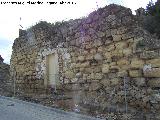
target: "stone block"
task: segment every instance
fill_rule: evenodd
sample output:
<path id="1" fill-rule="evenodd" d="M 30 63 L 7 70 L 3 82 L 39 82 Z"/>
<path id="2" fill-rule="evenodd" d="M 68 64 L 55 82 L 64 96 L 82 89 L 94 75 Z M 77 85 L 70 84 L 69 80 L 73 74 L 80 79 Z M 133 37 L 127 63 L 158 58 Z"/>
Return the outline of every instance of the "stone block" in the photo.
<path id="1" fill-rule="evenodd" d="M 152 67 L 160 67 L 160 58 L 158 58 L 156 59 L 146 60 L 146 64 L 151 64 Z"/>
<path id="2" fill-rule="evenodd" d="M 112 68 L 112 66 L 116 66 L 116 62 L 112 62 L 109 64 Z"/>
<path id="3" fill-rule="evenodd" d="M 153 58 L 151 59 L 158 57 L 159 57 L 159 51 L 145 51 L 140 54 L 140 58 L 145 59 L 150 59 Z"/>
<path id="4" fill-rule="evenodd" d="M 111 31 L 110 30 L 106 30 L 105 33 L 106 33 L 106 37 L 112 36 L 111 35 Z"/>
<path id="5" fill-rule="evenodd" d="M 94 55 L 94 59 L 98 61 L 103 60 L 103 56 L 99 53 L 98 53 Z"/>
<path id="6" fill-rule="evenodd" d="M 90 68 L 84 68 L 84 72 L 87 73 L 91 73 L 95 70 L 93 69 L 89 67 Z"/>
<path id="7" fill-rule="evenodd" d="M 145 86 L 146 85 L 146 81 L 145 78 L 133 78 L 133 80 L 134 80 L 136 85 L 139 86 Z"/>
<path id="8" fill-rule="evenodd" d="M 104 86 L 106 86 L 104 87 L 110 86 L 110 80 L 108 79 L 102 79 L 100 83 Z"/>
<path id="9" fill-rule="evenodd" d="M 120 71 L 120 67 L 116 65 L 114 66 L 115 65 L 111 66 L 110 66 L 109 70 L 111 71 L 109 72 L 116 72 Z"/>
<path id="10" fill-rule="evenodd" d="M 134 58 L 131 60 L 131 64 L 130 67 L 133 68 L 143 68 L 144 64 L 144 61 L 140 59 L 136 58 Z"/>
<path id="11" fill-rule="evenodd" d="M 89 88 L 89 91 L 94 91 L 100 88 L 102 86 L 100 84 L 96 82 L 92 82 Z"/>
<path id="12" fill-rule="evenodd" d="M 123 57 L 123 51 L 121 50 L 115 50 L 111 52 L 111 55 L 114 57 Z"/>
<path id="13" fill-rule="evenodd" d="M 160 87 L 160 78 L 151 78 L 153 79 L 149 79 L 147 83 L 148 86 L 151 87 Z"/>
<path id="14" fill-rule="evenodd" d="M 76 83 L 78 80 L 78 78 L 74 78 L 69 81 L 72 83 Z"/>
<path id="15" fill-rule="evenodd" d="M 73 68 L 75 68 L 77 64 L 75 63 L 71 63 L 70 67 Z"/>
<path id="16" fill-rule="evenodd" d="M 99 80 L 103 78 L 103 74 L 101 73 L 96 73 L 95 75 L 95 79 Z"/>
<path id="17" fill-rule="evenodd" d="M 116 78 L 114 78 L 110 80 L 111 84 L 111 86 L 115 86 L 119 84 L 120 84 L 120 79 Z"/>
<path id="18" fill-rule="evenodd" d="M 127 28 L 123 26 L 124 27 L 119 27 L 117 33 L 118 34 L 125 34 L 123 33 L 127 32 L 128 29 Z"/>
<path id="19" fill-rule="evenodd" d="M 130 48 L 127 48 L 123 49 L 123 52 L 124 56 L 128 56 L 132 54 L 132 50 Z"/>
<path id="20" fill-rule="evenodd" d="M 128 65 L 124 65 L 120 67 L 120 70 L 126 70 L 130 69 L 130 66 Z"/>
<path id="21" fill-rule="evenodd" d="M 94 56 L 90 54 L 86 56 L 86 60 L 93 60 L 94 58 Z"/>
<path id="22" fill-rule="evenodd" d="M 85 68 L 80 68 L 80 70 L 79 68 L 80 72 L 84 72 L 85 70 Z"/>
<path id="23" fill-rule="evenodd" d="M 89 51 L 85 50 L 82 52 L 82 55 L 86 55 L 89 54 Z"/>
<path id="24" fill-rule="evenodd" d="M 107 38 L 105 42 L 105 45 L 108 45 L 112 43 L 113 41 Z"/>
<path id="25" fill-rule="evenodd" d="M 83 63 L 79 66 L 82 68 L 89 67 L 90 65 L 90 63 L 88 61 Z"/>
<path id="26" fill-rule="evenodd" d="M 122 40 L 122 36 L 120 35 L 112 35 L 113 39 L 113 41 L 118 41 Z"/>
<path id="27" fill-rule="evenodd" d="M 79 68 L 83 66 L 80 65 L 83 63 L 77 63 L 76 65 L 75 63 L 75 68 Z M 74 67 L 73 66 L 73 68 L 74 68 Z"/>
<path id="28" fill-rule="evenodd" d="M 95 74 L 93 73 L 90 74 L 91 79 L 95 79 Z"/>
<path id="29" fill-rule="evenodd" d="M 110 45 L 106 47 L 106 51 L 110 52 L 111 51 L 115 50 L 115 45 L 113 44 L 111 45 Z"/>
<path id="30" fill-rule="evenodd" d="M 125 70 L 120 70 L 117 74 L 118 77 L 123 77 L 128 76 L 128 72 Z"/>
<path id="31" fill-rule="evenodd" d="M 97 31 L 97 36 L 101 38 L 101 37 L 105 36 L 105 33 L 100 31 L 98 33 Z"/>
<path id="32" fill-rule="evenodd" d="M 102 67 L 102 73 L 108 73 L 109 71 L 109 65 L 107 64 L 103 64 Z"/>
<path id="33" fill-rule="evenodd" d="M 82 77 L 82 73 L 80 72 L 78 74 L 77 72 L 75 76 L 77 77 L 75 78 L 79 78 Z"/>
<path id="34" fill-rule="evenodd" d="M 126 41 L 129 47 L 132 48 L 133 48 L 133 46 L 134 42 L 135 42 L 133 38 L 131 38 Z"/>
<path id="35" fill-rule="evenodd" d="M 134 33 L 133 35 L 130 31 L 129 33 L 126 33 L 122 34 L 122 39 L 125 40 L 130 39 L 134 37 Z"/>
<path id="36" fill-rule="evenodd" d="M 129 70 L 129 76 L 132 77 L 141 77 L 142 75 L 142 71 L 140 70 Z"/>
<path id="37" fill-rule="evenodd" d="M 144 77 L 160 77 L 160 68 L 153 68 L 143 71 L 144 75 Z"/>
<path id="38" fill-rule="evenodd" d="M 104 55 L 106 59 L 111 59 L 111 52 L 105 52 L 105 54 Z"/>
<path id="39" fill-rule="evenodd" d="M 128 44 L 125 42 L 117 42 L 119 43 L 115 43 L 116 50 L 117 49 L 123 49 L 128 47 Z"/>
<path id="40" fill-rule="evenodd" d="M 85 46 L 86 49 L 88 49 L 92 48 L 92 44 L 91 43 L 87 43 Z"/>
<path id="41" fill-rule="evenodd" d="M 101 46 L 99 47 L 98 48 L 98 52 L 102 53 L 104 50 L 105 49 Z"/>
<path id="42" fill-rule="evenodd" d="M 123 58 L 124 59 L 119 59 L 121 60 L 117 61 L 117 65 L 121 67 L 121 66 L 128 65 L 129 65 L 129 61 L 127 59 Z"/>
<path id="43" fill-rule="evenodd" d="M 93 69 L 93 72 L 96 73 L 102 72 L 102 70 L 100 66 L 96 66 L 98 67 L 94 67 L 94 69 L 92 68 L 90 69 Z"/>
<path id="44" fill-rule="evenodd" d="M 111 35 L 116 35 L 117 33 L 117 29 L 111 29 Z"/>
<path id="45" fill-rule="evenodd" d="M 85 60 L 85 56 L 78 56 L 78 60 L 82 62 Z"/>
<path id="46" fill-rule="evenodd" d="M 83 80 L 86 80 L 89 74 L 83 74 Z"/>
<path id="47" fill-rule="evenodd" d="M 75 76 L 75 74 L 71 71 L 66 71 L 65 73 L 65 77 L 69 79 L 72 78 L 76 77 Z"/>
<path id="48" fill-rule="evenodd" d="M 92 48 L 90 51 L 91 54 L 94 54 L 98 51 L 94 48 Z"/>
<path id="49" fill-rule="evenodd" d="M 110 15 L 105 19 L 109 22 L 113 22 L 112 21 L 116 20 L 116 15 Z"/>
<path id="50" fill-rule="evenodd" d="M 94 47 L 97 47 L 103 45 L 103 43 L 99 40 L 95 40 L 94 43 Z"/>

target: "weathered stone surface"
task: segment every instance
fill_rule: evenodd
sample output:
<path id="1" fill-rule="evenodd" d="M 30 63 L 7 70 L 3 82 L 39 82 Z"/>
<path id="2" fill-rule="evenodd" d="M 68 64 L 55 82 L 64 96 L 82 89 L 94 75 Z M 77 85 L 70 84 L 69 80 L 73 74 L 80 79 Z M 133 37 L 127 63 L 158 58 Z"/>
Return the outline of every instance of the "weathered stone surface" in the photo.
<path id="1" fill-rule="evenodd" d="M 123 52 L 124 56 L 128 56 L 132 54 L 132 50 L 130 48 L 127 48 L 123 49 Z"/>
<path id="2" fill-rule="evenodd" d="M 109 65 L 107 64 L 103 64 L 102 67 L 102 73 L 108 73 L 109 71 Z"/>
<path id="3" fill-rule="evenodd" d="M 94 48 L 93 47 L 90 51 L 91 54 L 96 54 L 97 50 Z"/>
<path id="4" fill-rule="evenodd" d="M 117 61 L 117 65 L 121 67 L 122 66 L 128 65 L 127 66 L 129 65 L 129 61 L 126 59 L 119 59 L 121 60 Z"/>
<path id="5" fill-rule="evenodd" d="M 9 69 L 11 67 L 9 65 L 2 62 L 0 64 L 0 95 L 7 96 L 12 96 L 13 92 L 13 84 L 12 86 L 13 82 L 12 80 L 11 82 L 10 75 Z"/>
<path id="6" fill-rule="evenodd" d="M 111 52 L 112 56 L 117 57 L 123 57 L 123 51 L 121 50 L 115 50 Z"/>
<path id="7" fill-rule="evenodd" d="M 80 63 L 80 67 L 83 67 L 81 68 L 85 67 L 89 67 L 90 63 L 89 62 L 85 62 L 81 64 Z"/>
<path id="8" fill-rule="evenodd" d="M 123 38 L 122 37 L 121 35 L 113 35 L 112 38 L 113 36 L 113 41 L 119 41 Z"/>
<path id="9" fill-rule="evenodd" d="M 137 86 L 146 86 L 146 84 L 147 80 L 144 78 L 135 78 L 132 80 L 134 80 Z"/>
<path id="10" fill-rule="evenodd" d="M 110 66 L 110 68 L 109 68 L 111 72 L 118 72 L 120 69 L 120 67 L 115 65 L 116 66 L 112 65 L 114 66 Z"/>
<path id="11" fill-rule="evenodd" d="M 112 57 L 110 52 L 105 52 L 105 54 L 104 54 L 106 59 L 111 59 L 111 57 Z"/>
<path id="12" fill-rule="evenodd" d="M 131 68 L 143 68 L 144 64 L 144 61 L 140 59 L 135 58 L 131 60 L 131 66 L 130 64 Z"/>
<path id="13" fill-rule="evenodd" d="M 115 45 L 113 44 L 114 45 L 110 45 L 106 47 L 106 51 L 110 52 L 111 51 L 115 50 Z"/>
<path id="14" fill-rule="evenodd" d="M 82 73 L 80 72 L 76 74 L 76 78 L 78 78 L 82 77 Z"/>
<path id="15" fill-rule="evenodd" d="M 150 68 L 152 69 L 143 71 L 145 77 L 160 77 L 160 73 L 159 75 L 160 71 L 160 68 Z"/>
<path id="16" fill-rule="evenodd" d="M 110 84 L 111 84 L 109 79 L 102 79 L 100 83 L 104 86 L 110 86 Z"/>
<path id="17" fill-rule="evenodd" d="M 101 53 L 103 53 L 104 49 L 102 46 L 97 48 L 99 49 L 97 51 Z"/>
<path id="18" fill-rule="evenodd" d="M 132 77 L 141 77 L 142 75 L 142 71 L 138 70 L 130 70 L 129 72 L 129 76 Z"/>
<path id="19" fill-rule="evenodd" d="M 103 58 L 101 54 L 99 53 L 98 53 L 94 55 L 94 59 L 98 61 L 101 60 L 103 60 Z"/>
<path id="20" fill-rule="evenodd" d="M 116 78 L 114 78 L 110 80 L 111 84 L 111 86 L 115 86 L 119 84 L 120 84 L 120 79 Z"/>
<path id="21" fill-rule="evenodd" d="M 66 71 L 65 73 L 65 77 L 68 78 L 74 78 L 75 74 L 71 71 Z"/>
<path id="22" fill-rule="evenodd" d="M 100 40 L 96 40 L 95 42 L 94 40 L 94 47 L 98 47 L 102 45 L 103 44 Z"/>
<path id="23" fill-rule="evenodd" d="M 84 107 L 90 113 L 106 113 L 112 112 L 112 110 L 125 112 L 125 91 L 124 86 L 126 87 L 127 95 L 128 111 L 132 111 L 134 108 L 134 113 L 141 112 L 137 110 L 141 110 L 144 113 L 159 113 L 160 106 L 157 98 L 154 94 L 159 90 L 158 80 L 152 81 L 155 77 L 158 79 L 160 78 L 159 73 L 159 46 L 153 48 L 148 45 L 154 46 L 153 41 L 155 41 L 154 37 L 142 29 L 137 23 L 139 23 L 137 16 L 133 15 L 130 10 L 121 6 L 113 5 L 109 5 L 92 13 L 86 18 L 68 21 L 51 25 L 45 22 L 40 23 L 30 28 L 30 30 L 26 30 L 22 36 L 21 35 L 14 41 L 11 62 L 11 77 L 16 83 L 16 92 L 17 96 L 24 96 L 28 95 L 32 96 L 42 94 L 48 94 L 53 96 L 47 100 L 52 101 L 50 104 L 62 101 L 60 107 L 67 109 L 74 110 L 74 103 L 79 106 L 79 107 L 83 114 Z M 48 78 L 48 63 L 50 54 L 57 55 L 57 62 L 53 66 L 57 65 L 56 84 L 56 92 L 55 89 L 55 85 L 51 84 Z M 72 103 L 65 105 L 65 101 Z M 153 110 L 155 107 L 157 111 Z M 69 98 L 65 97 L 69 95 Z"/>
<path id="24" fill-rule="evenodd" d="M 151 64 L 152 67 L 160 67 L 160 57 L 159 59 L 158 58 L 156 59 L 147 60 L 146 63 L 147 64 Z"/>
<path id="25" fill-rule="evenodd" d="M 119 43 L 115 43 L 115 45 L 116 49 L 120 50 L 124 50 L 123 49 L 128 47 L 128 44 L 125 42 L 117 42 Z"/>
<path id="26" fill-rule="evenodd" d="M 99 83 L 95 82 L 91 83 L 89 90 L 92 91 L 99 89 L 101 87 Z"/>
<path id="27" fill-rule="evenodd" d="M 159 58 L 159 51 L 145 51 L 140 54 L 140 58 L 147 59 L 152 59 L 157 57 L 158 56 Z"/>
<path id="28" fill-rule="evenodd" d="M 86 60 L 93 60 L 94 58 L 94 56 L 90 54 L 91 55 L 87 55 L 86 58 Z"/>
<path id="29" fill-rule="evenodd" d="M 99 80 L 103 78 L 103 74 L 99 73 L 96 73 L 95 75 L 95 79 L 98 79 Z"/>
<path id="30" fill-rule="evenodd" d="M 126 70 L 122 70 L 118 72 L 117 75 L 119 77 L 123 77 L 128 76 L 128 72 Z"/>
<path id="31" fill-rule="evenodd" d="M 148 86 L 153 87 L 160 87 L 160 79 L 158 78 L 151 78 L 153 79 L 149 79 L 149 81 L 147 83 Z"/>
<path id="32" fill-rule="evenodd" d="M 78 56 L 78 60 L 82 62 L 85 60 L 85 56 Z"/>

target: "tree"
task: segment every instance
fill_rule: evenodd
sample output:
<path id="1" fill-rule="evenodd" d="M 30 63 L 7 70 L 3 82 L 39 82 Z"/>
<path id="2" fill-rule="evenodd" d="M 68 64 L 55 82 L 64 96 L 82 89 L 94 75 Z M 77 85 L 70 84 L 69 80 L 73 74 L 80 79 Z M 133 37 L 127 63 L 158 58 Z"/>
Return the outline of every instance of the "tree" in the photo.
<path id="1" fill-rule="evenodd" d="M 144 23 L 145 30 L 146 28 L 150 33 L 155 34 L 160 38 L 160 0 L 157 0 L 157 2 L 153 3 L 153 1 L 150 1 L 148 5 L 146 7 L 146 12 L 145 10 L 146 16 L 147 16 L 145 22 L 144 20 L 145 25 Z"/>

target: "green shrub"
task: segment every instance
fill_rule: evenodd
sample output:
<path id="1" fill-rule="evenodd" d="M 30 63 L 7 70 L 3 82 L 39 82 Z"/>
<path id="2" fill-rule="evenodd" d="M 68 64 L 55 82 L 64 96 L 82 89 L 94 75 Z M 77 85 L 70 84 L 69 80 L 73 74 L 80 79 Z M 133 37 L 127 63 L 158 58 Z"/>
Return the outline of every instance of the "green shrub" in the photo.
<path id="1" fill-rule="evenodd" d="M 149 3 L 146 7 L 146 11 L 145 12 L 147 17 L 146 18 L 144 21 L 144 28 L 148 30 L 150 33 L 155 34 L 160 38 L 160 0 L 156 0 L 158 1 L 154 3 L 151 1 Z"/>

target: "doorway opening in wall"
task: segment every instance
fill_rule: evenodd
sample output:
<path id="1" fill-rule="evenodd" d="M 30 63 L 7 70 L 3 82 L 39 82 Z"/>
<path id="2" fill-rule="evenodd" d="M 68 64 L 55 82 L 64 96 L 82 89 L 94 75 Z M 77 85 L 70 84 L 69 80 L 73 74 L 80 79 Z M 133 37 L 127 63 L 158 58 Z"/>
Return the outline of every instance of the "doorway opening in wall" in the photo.
<path id="1" fill-rule="evenodd" d="M 55 89 L 53 90 L 56 91 L 56 88 L 59 83 L 59 79 L 58 68 L 58 55 L 55 53 L 52 54 L 50 54 L 46 56 L 47 71 L 46 69 L 47 73 L 47 79 L 45 83 L 45 85 L 50 87 Z"/>

